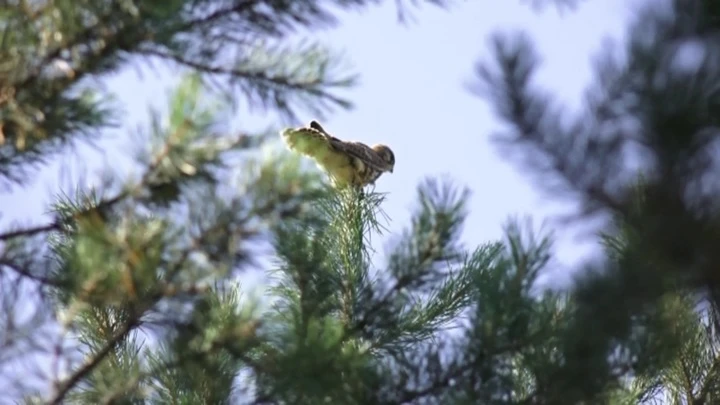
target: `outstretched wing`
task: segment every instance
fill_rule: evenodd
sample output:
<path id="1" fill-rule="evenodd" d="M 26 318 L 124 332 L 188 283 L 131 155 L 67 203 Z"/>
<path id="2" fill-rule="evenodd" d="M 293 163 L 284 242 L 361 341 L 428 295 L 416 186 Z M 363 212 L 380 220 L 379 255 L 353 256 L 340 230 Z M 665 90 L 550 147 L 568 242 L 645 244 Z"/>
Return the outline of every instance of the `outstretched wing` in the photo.
<path id="1" fill-rule="evenodd" d="M 335 152 L 330 139 L 326 134 L 310 127 L 302 127 L 298 128 L 288 128 L 282 131 L 282 136 L 285 142 L 290 149 L 304 155 L 314 158 L 320 158 L 324 155 Z"/>
<path id="2" fill-rule="evenodd" d="M 312 158 L 317 164 L 340 184 L 355 184 L 356 170 L 353 159 L 344 149 L 337 146 L 343 142 L 335 138 L 331 137 L 325 133 L 311 127 L 302 127 L 300 128 L 289 128 L 282 131 L 282 136 L 285 142 L 290 149 L 296 152 Z"/>

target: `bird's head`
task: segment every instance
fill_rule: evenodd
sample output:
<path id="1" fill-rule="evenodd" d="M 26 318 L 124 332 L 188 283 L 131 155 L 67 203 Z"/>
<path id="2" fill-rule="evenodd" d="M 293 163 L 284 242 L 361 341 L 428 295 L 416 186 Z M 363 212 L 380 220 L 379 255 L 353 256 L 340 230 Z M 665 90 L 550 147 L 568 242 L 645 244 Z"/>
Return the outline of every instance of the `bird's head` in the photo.
<path id="1" fill-rule="evenodd" d="M 393 172 L 395 163 L 395 157 L 393 152 L 387 145 L 377 144 L 372 146 L 373 150 L 378 153 L 382 160 L 386 163 L 387 167 L 386 171 Z"/>

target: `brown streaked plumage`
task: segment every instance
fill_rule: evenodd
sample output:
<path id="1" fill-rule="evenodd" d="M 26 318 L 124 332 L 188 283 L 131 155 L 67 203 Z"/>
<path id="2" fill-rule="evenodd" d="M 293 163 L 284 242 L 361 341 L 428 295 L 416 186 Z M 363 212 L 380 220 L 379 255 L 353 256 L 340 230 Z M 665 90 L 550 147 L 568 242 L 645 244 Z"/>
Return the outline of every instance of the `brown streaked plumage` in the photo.
<path id="1" fill-rule="evenodd" d="M 385 145 L 377 144 L 371 147 L 361 142 L 349 141 L 343 141 L 331 135 L 316 121 L 311 121 L 308 126 L 297 128 L 289 128 L 282 131 L 282 135 L 285 142 L 290 149 L 313 159 L 332 179 L 335 185 L 340 188 L 349 186 L 362 187 L 372 184 L 385 172 L 394 172 L 395 156 L 391 149 Z"/>

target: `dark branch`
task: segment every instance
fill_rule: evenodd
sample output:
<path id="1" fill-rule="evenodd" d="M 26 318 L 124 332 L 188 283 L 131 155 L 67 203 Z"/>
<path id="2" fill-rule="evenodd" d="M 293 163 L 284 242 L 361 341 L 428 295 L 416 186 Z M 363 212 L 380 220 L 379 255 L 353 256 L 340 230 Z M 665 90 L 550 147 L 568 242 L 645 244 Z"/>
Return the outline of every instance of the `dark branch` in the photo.
<path id="1" fill-rule="evenodd" d="M 41 276 L 33 274 L 29 271 L 3 258 L 0 258 L 0 268 L 4 267 L 10 269 L 16 273 L 21 276 L 38 282 L 44 285 L 49 286 L 58 287 L 62 285 L 59 282 L 51 278 Z"/>
<path id="2" fill-rule="evenodd" d="M 12 231 L 8 231 L 4 233 L 0 234 L 0 240 L 4 241 L 12 239 L 19 237 L 26 237 L 36 235 L 36 234 L 48 232 L 61 229 L 59 223 L 55 222 L 49 224 L 23 229 Z"/>
<path id="3" fill-rule="evenodd" d="M 320 89 L 318 86 L 322 84 L 331 86 L 339 83 L 325 82 L 297 83 L 290 81 L 285 77 L 279 76 L 274 77 L 268 75 L 263 72 L 250 72 L 244 70 L 210 65 L 191 60 L 180 55 L 174 53 L 153 49 L 142 49 L 137 52 L 144 55 L 159 57 L 193 69 L 197 71 L 206 73 L 230 76 L 234 78 L 240 78 L 261 83 L 268 87 L 283 87 L 290 90 L 301 91 L 317 96 L 325 98 L 339 105 L 345 105 L 346 101 Z"/>

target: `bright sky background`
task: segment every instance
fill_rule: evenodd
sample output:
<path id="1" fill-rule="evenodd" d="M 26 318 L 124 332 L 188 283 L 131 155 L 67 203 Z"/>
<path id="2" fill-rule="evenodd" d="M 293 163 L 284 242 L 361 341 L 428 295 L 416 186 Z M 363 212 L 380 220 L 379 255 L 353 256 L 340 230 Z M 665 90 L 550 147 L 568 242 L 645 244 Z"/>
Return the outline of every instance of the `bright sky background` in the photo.
<path id="1" fill-rule="evenodd" d="M 605 37 L 619 38 L 624 31 L 633 2 L 618 0 L 593 0 L 582 2 L 577 10 L 561 13 L 551 6 L 538 13 L 521 0 L 492 1 L 474 0 L 457 5 L 449 11 L 426 5 L 414 11 L 415 20 L 405 27 L 397 23 L 394 2 L 344 16 L 338 28 L 316 34 L 322 41 L 345 54 L 355 71 L 361 73 L 361 84 L 349 93 L 356 106 L 354 110 L 335 114 L 322 123 L 329 131 L 342 138 L 385 143 L 393 147 L 397 160 L 395 173 L 381 177 L 375 190 L 391 193 L 383 209 L 392 219 L 390 230 L 399 231 L 406 226 L 415 201 L 416 186 L 427 175 L 448 174 L 461 185 L 466 185 L 472 190 L 471 213 L 464 232 L 464 239 L 469 247 L 500 237 L 502 225 L 511 214 L 532 215 L 538 224 L 558 208 L 534 191 L 530 182 L 511 164 L 503 160 L 488 137 L 499 125 L 489 105 L 468 91 L 464 85 L 474 79 L 473 68 L 477 60 L 489 58 L 487 38 L 498 30 L 525 29 L 534 38 L 544 59 L 538 81 L 571 106 L 578 104 L 581 93 L 591 77 L 591 59 Z M 164 69 L 144 70 L 141 76 L 134 67 L 112 77 L 106 82 L 128 109 L 123 130 L 112 132 L 113 141 L 100 145 L 113 145 L 101 151 L 83 148 L 80 159 L 56 164 L 43 171 L 31 188 L 0 196 L 0 205 L 6 215 L 0 218 L 0 226 L 5 227 L 10 221 L 25 224 L 45 222 L 39 216 L 45 212 L 52 191 L 63 188 L 72 194 L 68 186 L 80 175 L 92 179 L 102 165 L 111 164 L 128 149 L 118 149 L 116 144 L 129 145 L 128 132 L 146 126 L 149 105 L 164 108 L 166 96 L 177 76 Z M 558 258 L 567 265 L 580 257 L 579 242 L 567 231 L 562 232 L 548 224 L 560 236 Z M 240 127 L 256 126 L 261 121 L 252 117 L 237 117 Z M 567 266 L 560 266 L 553 277 L 556 282 L 566 281 Z M 378 247 L 381 252 L 384 247 L 381 240 Z"/>

